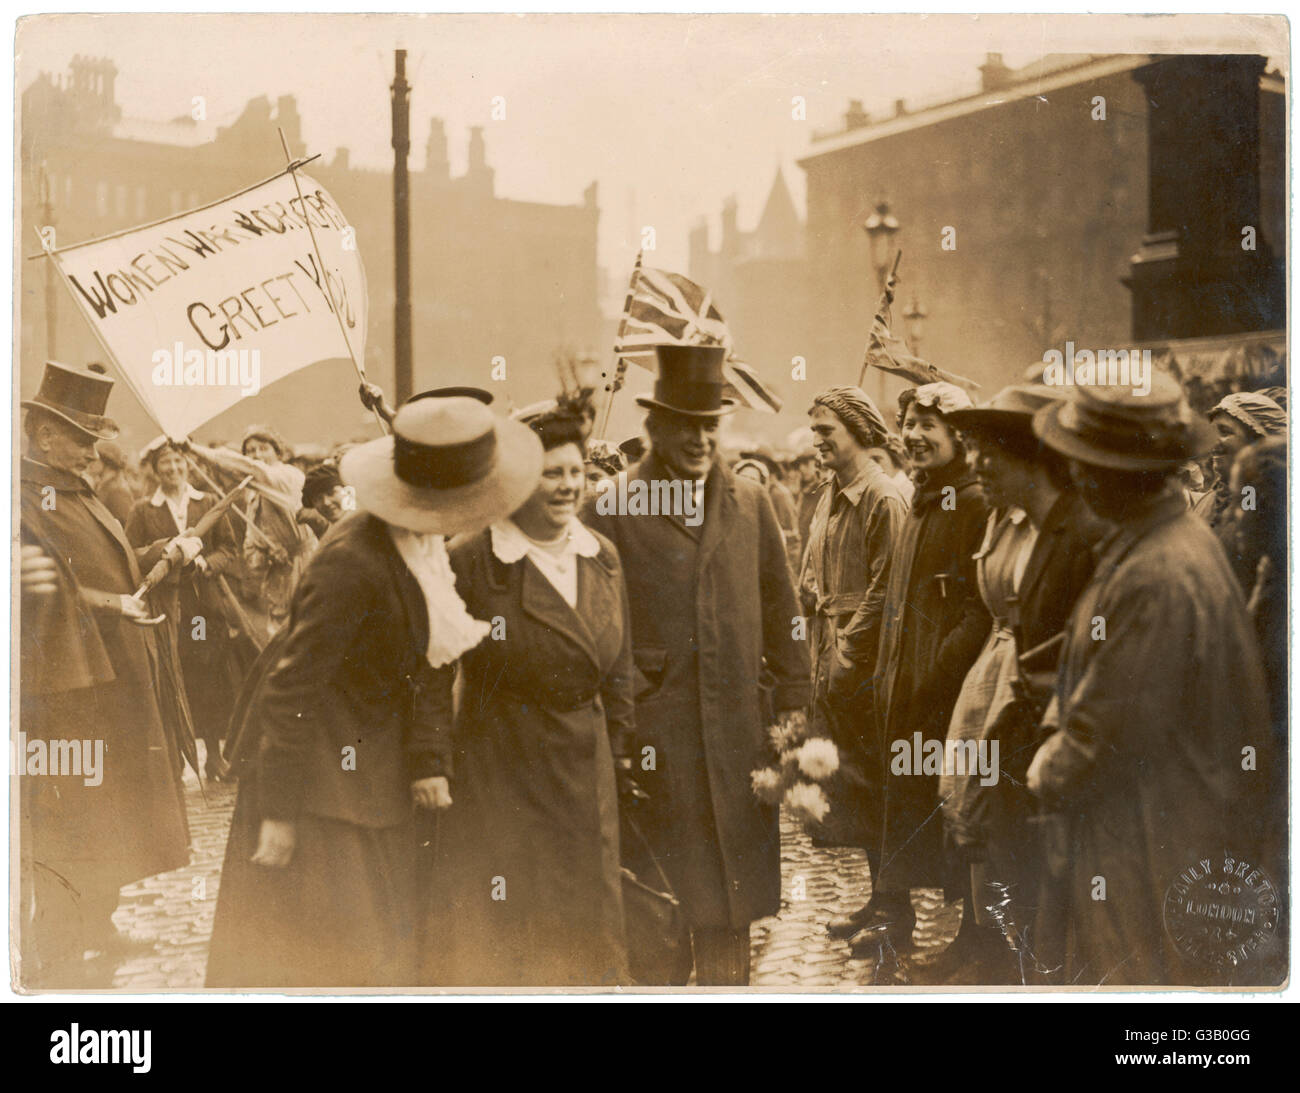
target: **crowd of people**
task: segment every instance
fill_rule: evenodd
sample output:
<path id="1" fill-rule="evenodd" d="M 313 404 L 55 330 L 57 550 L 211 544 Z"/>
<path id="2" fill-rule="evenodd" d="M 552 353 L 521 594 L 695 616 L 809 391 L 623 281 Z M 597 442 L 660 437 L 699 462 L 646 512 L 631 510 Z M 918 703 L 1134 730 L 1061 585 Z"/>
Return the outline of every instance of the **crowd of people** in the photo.
<path id="1" fill-rule="evenodd" d="M 879 966 L 877 982 L 942 985 L 1275 984 L 1286 976 L 1287 722 L 1286 391 L 1232 392 L 1201 417 L 1172 378 L 1156 375 L 1150 391 L 1017 383 L 976 406 L 965 389 L 943 381 L 906 389 L 891 419 L 860 387 L 834 386 L 811 398 L 806 448 L 729 447 L 722 347 L 661 345 L 642 435 L 618 445 L 594 436 L 591 392 L 565 391 L 550 408 L 511 418 L 474 387 L 424 391 L 394 410 L 372 384 L 360 396 L 388 425 L 385 437 L 304 458 L 269 426 L 249 428 L 238 447 L 158 439 L 133 463 L 116 444 L 104 374 L 48 363 L 39 394 L 23 404 L 21 726 L 27 741 L 106 740 L 101 784 L 61 768 L 21 780 L 23 982 L 33 986 L 83 986 L 143 942 L 112 927 L 120 886 L 186 863 L 183 763 L 238 786 L 207 969 L 209 987 L 305 987 L 747 985 L 752 923 L 781 909 L 779 807 L 791 808 L 818 844 L 864 850 L 872 881 L 859 909 L 825 924 L 830 936 Z M 956 939 L 936 955 L 914 953 L 916 890 L 937 888 L 963 908 Z M 649 511 L 606 503 L 642 493 L 686 502 Z M 1217 870 L 1231 893 L 1198 901 L 1188 888 Z M 775 768 L 803 780 L 774 794 Z"/>

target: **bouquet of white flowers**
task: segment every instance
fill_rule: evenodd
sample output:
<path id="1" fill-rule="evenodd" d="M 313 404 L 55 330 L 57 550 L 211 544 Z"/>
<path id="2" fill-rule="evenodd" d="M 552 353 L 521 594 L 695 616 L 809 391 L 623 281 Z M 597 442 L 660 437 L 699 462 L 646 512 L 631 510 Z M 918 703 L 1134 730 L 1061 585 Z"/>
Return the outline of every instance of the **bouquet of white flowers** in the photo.
<path id="1" fill-rule="evenodd" d="M 753 790 L 762 802 L 774 805 L 784 804 L 803 821 L 820 824 L 831 806 L 821 785 L 839 769 L 840 761 L 837 745 L 825 737 L 809 737 L 806 715 L 800 710 L 784 713 L 769 729 L 769 738 L 776 756 L 774 764 L 751 772 Z"/>

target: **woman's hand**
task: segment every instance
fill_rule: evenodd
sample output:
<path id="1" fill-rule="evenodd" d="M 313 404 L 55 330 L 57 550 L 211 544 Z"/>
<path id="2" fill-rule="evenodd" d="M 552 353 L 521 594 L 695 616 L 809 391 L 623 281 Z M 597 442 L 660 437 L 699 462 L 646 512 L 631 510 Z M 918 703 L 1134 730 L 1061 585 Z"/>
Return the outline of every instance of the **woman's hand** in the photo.
<path id="1" fill-rule="evenodd" d="M 290 863 L 296 844 L 296 828 L 293 822 L 270 819 L 262 819 L 257 849 L 251 859 L 251 863 L 272 868 L 284 868 Z"/>
<path id="2" fill-rule="evenodd" d="M 415 806 L 433 811 L 441 811 L 451 806 L 452 802 L 448 778 L 439 776 L 421 779 L 412 783 L 412 795 Z"/>

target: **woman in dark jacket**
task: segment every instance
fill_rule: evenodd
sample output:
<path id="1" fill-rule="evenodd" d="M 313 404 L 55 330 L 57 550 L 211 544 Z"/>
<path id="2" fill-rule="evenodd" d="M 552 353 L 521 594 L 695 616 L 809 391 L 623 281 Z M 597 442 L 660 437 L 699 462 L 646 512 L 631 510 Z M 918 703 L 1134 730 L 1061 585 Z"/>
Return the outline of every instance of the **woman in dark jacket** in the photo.
<path id="1" fill-rule="evenodd" d="M 443 821 L 433 874 L 425 982 L 434 985 L 497 986 L 611 986 L 628 981 L 621 895 L 616 767 L 632 728 L 633 672 L 626 592 L 618 554 L 609 541 L 585 527 L 576 517 L 585 482 L 582 419 L 559 410 L 532 424 L 547 449 L 541 483 L 524 507 L 451 551 L 458 592 L 475 618 L 491 620 L 494 633 L 461 660 L 462 682 L 455 732 L 455 802 Z"/>
<path id="2" fill-rule="evenodd" d="M 238 569 L 238 541 L 227 517 L 222 517 L 209 533 L 200 553 L 185 565 L 175 567 L 154 593 L 154 601 L 167 618 L 159 638 L 175 644 L 196 736 L 205 742 L 205 775 L 218 782 L 229 773 L 222 758 L 221 745 L 239 683 L 226 608 L 215 582 L 218 576 Z M 140 570 L 147 574 L 172 540 L 189 532 L 217 502 L 216 496 L 195 489 L 188 480 L 188 464 L 182 452 L 168 441 L 149 448 L 141 457 L 160 483 L 152 496 L 135 504 L 124 525 L 129 541 L 140 553 Z"/>
<path id="3" fill-rule="evenodd" d="M 355 489 L 359 510 L 332 528 L 295 590 L 282 651 L 251 704 L 258 753 L 243 774 L 225 859 L 208 965 L 207 986 L 346 988 L 408 986 L 416 983 L 419 864 L 417 810 L 438 811 L 451 806 L 451 681 L 455 659 L 489 634 L 490 626 L 470 617 L 456 594 L 442 536 L 475 533 L 528 498 L 540 473 L 541 447 L 526 428 L 497 417 L 477 400 L 450 398 L 407 403 L 394 417 L 393 434 L 349 450 L 341 462 L 342 479 Z"/>
<path id="4" fill-rule="evenodd" d="M 900 398 L 900 429 L 912 462 L 917 490 L 896 547 L 882 613 L 882 632 L 873 689 L 878 752 L 884 763 L 884 818 L 881 852 L 881 876 L 871 899 L 878 912 L 854 941 L 854 952 L 866 956 L 884 931 L 896 947 L 909 947 L 915 918 L 909 897 L 912 887 L 946 887 L 952 879 L 945 870 L 936 772 L 917 769 L 915 737 L 942 745 L 962 680 L 982 647 L 992 621 L 979 596 L 974 559 L 985 530 L 989 509 L 964 461 L 962 444 L 946 415 L 972 404 L 965 392 L 952 384 L 936 383 L 905 391 Z"/>
<path id="5" fill-rule="evenodd" d="M 977 560 L 982 598 L 995 621 L 984 648 L 965 679 L 949 729 L 949 740 L 975 740 L 986 756 L 997 756 L 992 781 L 977 770 L 946 770 L 941 780 L 946 840 L 955 860 L 970 870 L 961 930 L 955 943 L 927 965 L 914 969 L 925 982 L 975 984 L 1036 982 L 1036 968 L 1049 958 L 1030 929 L 1038 903 L 1041 869 L 1033 819 L 1038 810 L 1024 783 L 1028 763 L 1042 738 L 1038 726 L 1052 689 L 1065 623 L 1095 564 L 1090 545 L 1102 532 L 1072 489 L 1065 460 L 1041 444 L 1030 427 L 1034 412 L 1060 396 L 1055 388 L 1030 385 L 1005 388 L 986 406 L 951 413 L 986 501 L 1004 515 Z"/>

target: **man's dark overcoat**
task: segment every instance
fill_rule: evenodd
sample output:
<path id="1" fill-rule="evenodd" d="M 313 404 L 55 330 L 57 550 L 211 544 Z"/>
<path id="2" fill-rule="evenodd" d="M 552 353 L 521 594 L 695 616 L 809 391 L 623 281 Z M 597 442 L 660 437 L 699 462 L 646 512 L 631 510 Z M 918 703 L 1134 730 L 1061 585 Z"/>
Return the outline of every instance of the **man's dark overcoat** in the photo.
<path id="1" fill-rule="evenodd" d="M 803 709 L 808 701 L 810 670 L 807 642 L 795 638 L 797 609 L 780 528 L 765 489 L 715 463 L 706 480 L 703 524 L 690 528 L 681 515 L 600 515 L 595 498 L 589 501 L 582 519 L 616 544 L 629 590 L 634 662 L 643 679 L 636 705 L 635 775 L 649 796 L 642 825 L 694 927 L 744 928 L 753 920 L 777 912 L 780 900 L 778 810 L 761 803 L 752 791 L 751 772 L 771 762 L 760 698 L 760 672 L 765 663 L 772 677 L 771 704 L 776 711 Z M 670 481 L 674 476 L 653 453 L 626 473 L 629 482 Z"/>

